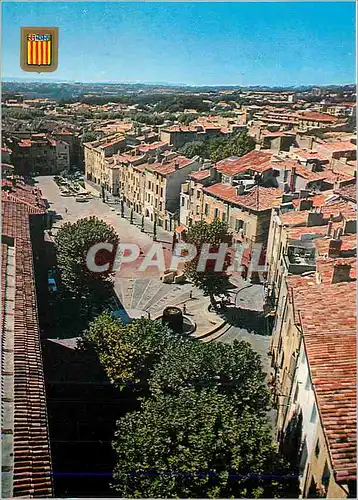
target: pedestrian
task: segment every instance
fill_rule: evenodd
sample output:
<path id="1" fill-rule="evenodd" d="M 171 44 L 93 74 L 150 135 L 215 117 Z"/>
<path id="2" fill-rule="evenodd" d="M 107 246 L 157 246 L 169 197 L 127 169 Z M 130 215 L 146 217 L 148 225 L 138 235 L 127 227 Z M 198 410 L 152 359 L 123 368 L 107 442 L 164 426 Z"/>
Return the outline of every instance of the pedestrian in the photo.
<path id="1" fill-rule="evenodd" d="M 65 211 L 66 215 L 68 211 L 67 207 L 66 206 Z"/>
<path id="2" fill-rule="evenodd" d="M 147 312 L 148 316 L 149 321 L 151 319 L 151 315 L 149 311 Z"/>
<path id="3" fill-rule="evenodd" d="M 193 292 L 191 289 L 190 294 L 190 299 L 194 298 L 193 297 Z"/>
<path id="4" fill-rule="evenodd" d="M 184 302 L 183 309 L 183 314 L 186 314 L 187 312 L 186 305 Z"/>

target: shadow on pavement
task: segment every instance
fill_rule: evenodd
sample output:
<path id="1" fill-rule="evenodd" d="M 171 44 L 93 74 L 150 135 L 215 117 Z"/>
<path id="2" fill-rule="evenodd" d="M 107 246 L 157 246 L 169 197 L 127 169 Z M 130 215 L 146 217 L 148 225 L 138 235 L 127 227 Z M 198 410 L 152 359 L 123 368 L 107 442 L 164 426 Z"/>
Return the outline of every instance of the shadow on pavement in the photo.
<path id="1" fill-rule="evenodd" d="M 262 311 L 253 310 L 236 307 L 229 307 L 220 315 L 231 325 L 237 327 L 245 329 L 250 333 L 261 335 L 270 335 L 268 328 L 267 321 Z"/>

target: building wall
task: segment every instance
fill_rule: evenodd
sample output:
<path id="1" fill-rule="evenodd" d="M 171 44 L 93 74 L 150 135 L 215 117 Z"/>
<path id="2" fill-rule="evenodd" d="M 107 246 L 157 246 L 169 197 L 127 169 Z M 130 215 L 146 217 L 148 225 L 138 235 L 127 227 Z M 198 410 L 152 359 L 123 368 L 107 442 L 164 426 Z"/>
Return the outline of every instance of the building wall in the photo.
<path id="1" fill-rule="evenodd" d="M 57 141 L 56 146 L 57 170 L 57 173 L 61 172 L 64 170 L 68 171 L 70 167 L 70 149 L 68 143 L 61 141 Z"/>
<path id="2" fill-rule="evenodd" d="M 201 164 L 198 160 L 194 160 L 188 165 L 175 171 L 167 176 L 167 180 L 165 188 L 165 209 L 173 213 L 179 211 L 180 205 L 180 195 L 181 185 L 186 181 L 189 174 L 193 172 L 198 170 L 201 166 Z"/>
<path id="3" fill-rule="evenodd" d="M 348 490 L 346 485 L 340 485 L 335 481 L 329 453 L 323 429 L 319 421 L 317 427 L 313 442 L 312 450 L 308 460 L 308 464 L 305 471 L 305 475 L 302 479 L 303 497 L 305 498 L 309 497 L 309 492 L 310 488 L 314 483 L 320 490 L 323 486 L 322 481 L 325 471 L 326 466 L 329 471 L 329 479 L 328 484 L 324 489 L 325 498 L 348 498 Z"/>
<path id="4" fill-rule="evenodd" d="M 85 174 L 85 177 L 96 184 L 100 185 L 101 180 L 101 176 L 102 166 L 104 162 L 104 157 L 99 150 L 95 149 L 92 144 L 85 144 L 84 147 Z"/>
<path id="5" fill-rule="evenodd" d="M 274 327 L 272 335 L 271 348 L 272 359 L 271 364 L 272 368 L 271 377 L 273 388 L 274 401 L 277 406 L 277 430 L 282 432 L 285 420 L 287 408 L 292 389 L 296 365 L 297 355 L 300 343 L 300 333 L 295 323 L 290 293 L 287 287 L 286 280 L 283 279 L 278 300 Z"/>

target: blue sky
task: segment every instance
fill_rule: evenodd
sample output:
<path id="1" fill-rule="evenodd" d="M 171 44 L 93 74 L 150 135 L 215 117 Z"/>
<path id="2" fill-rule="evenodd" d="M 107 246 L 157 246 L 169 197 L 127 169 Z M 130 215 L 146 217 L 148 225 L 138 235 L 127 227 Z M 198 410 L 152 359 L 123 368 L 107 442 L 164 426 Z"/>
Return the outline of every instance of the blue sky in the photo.
<path id="1" fill-rule="evenodd" d="M 20 26 L 58 26 L 60 30 L 59 66 L 56 72 L 43 74 L 43 78 L 84 81 L 155 82 L 182 83 L 196 85 L 263 85 L 342 84 L 355 82 L 355 2 L 305 3 L 118 3 L 88 2 L 68 3 L 9 2 L 2 5 L 3 47 L 3 77 L 30 77 L 34 75 L 21 70 L 19 60 Z"/>

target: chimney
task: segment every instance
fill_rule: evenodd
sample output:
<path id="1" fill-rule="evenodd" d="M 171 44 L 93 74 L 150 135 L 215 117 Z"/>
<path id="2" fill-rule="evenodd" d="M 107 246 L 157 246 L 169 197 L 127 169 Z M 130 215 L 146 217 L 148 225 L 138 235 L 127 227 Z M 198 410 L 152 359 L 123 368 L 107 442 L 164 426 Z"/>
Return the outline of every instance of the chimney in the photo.
<path id="1" fill-rule="evenodd" d="M 290 191 L 293 192 L 294 192 L 295 188 L 295 183 L 296 167 L 292 167 L 291 171 L 290 182 Z"/>
<path id="2" fill-rule="evenodd" d="M 241 185 L 237 186 L 236 191 L 236 195 L 239 196 L 243 194 L 244 194 L 245 190 L 245 186 L 243 184 L 239 184 Z"/>
<path id="3" fill-rule="evenodd" d="M 179 169 L 179 162 L 176 161 L 174 165 L 176 171 L 177 170 Z"/>
<path id="4" fill-rule="evenodd" d="M 333 268 L 331 283 L 332 284 L 344 282 L 349 282 L 350 280 L 350 275 L 351 265 L 349 264 L 340 263 L 336 263 Z"/>
<path id="5" fill-rule="evenodd" d="M 340 239 L 343 233 L 343 229 L 341 226 L 339 229 L 338 227 L 337 234 L 337 239 Z"/>
<path id="6" fill-rule="evenodd" d="M 299 209 L 301 211 L 308 210 L 312 210 L 311 209 L 313 205 L 313 201 L 310 199 L 302 199 L 300 200 Z"/>
<path id="7" fill-rule="evenodd" d="M 328 222 L 327 232 L 327 236 L 331 236 L 333 224 L 333 222 L 331 221 Z"/>
<path id="8" fill-rule="evenodd" d="M 217 168 L 215 167 L 211 167 L 210 172 L 210 176 L 211 180 L 215 181 L 216 179 L 217 181 L 218 175 Z"/>
<path id="9" fill-rule="evenodd" d="M 332 238 L 329 243 L 328 253 L 328 257 L 331 258 L 336 258 L 340 257 L 340 255 L 342 244 L 342 240 Z"/>
<path id="10" fill-rule="evenodd" d="M 324 221 L 323 214 L 320 212 L 312 211 L 314 212 L 309 212 L 307 220 L 307 227 L 318 226 L 324 225 Z"/>

